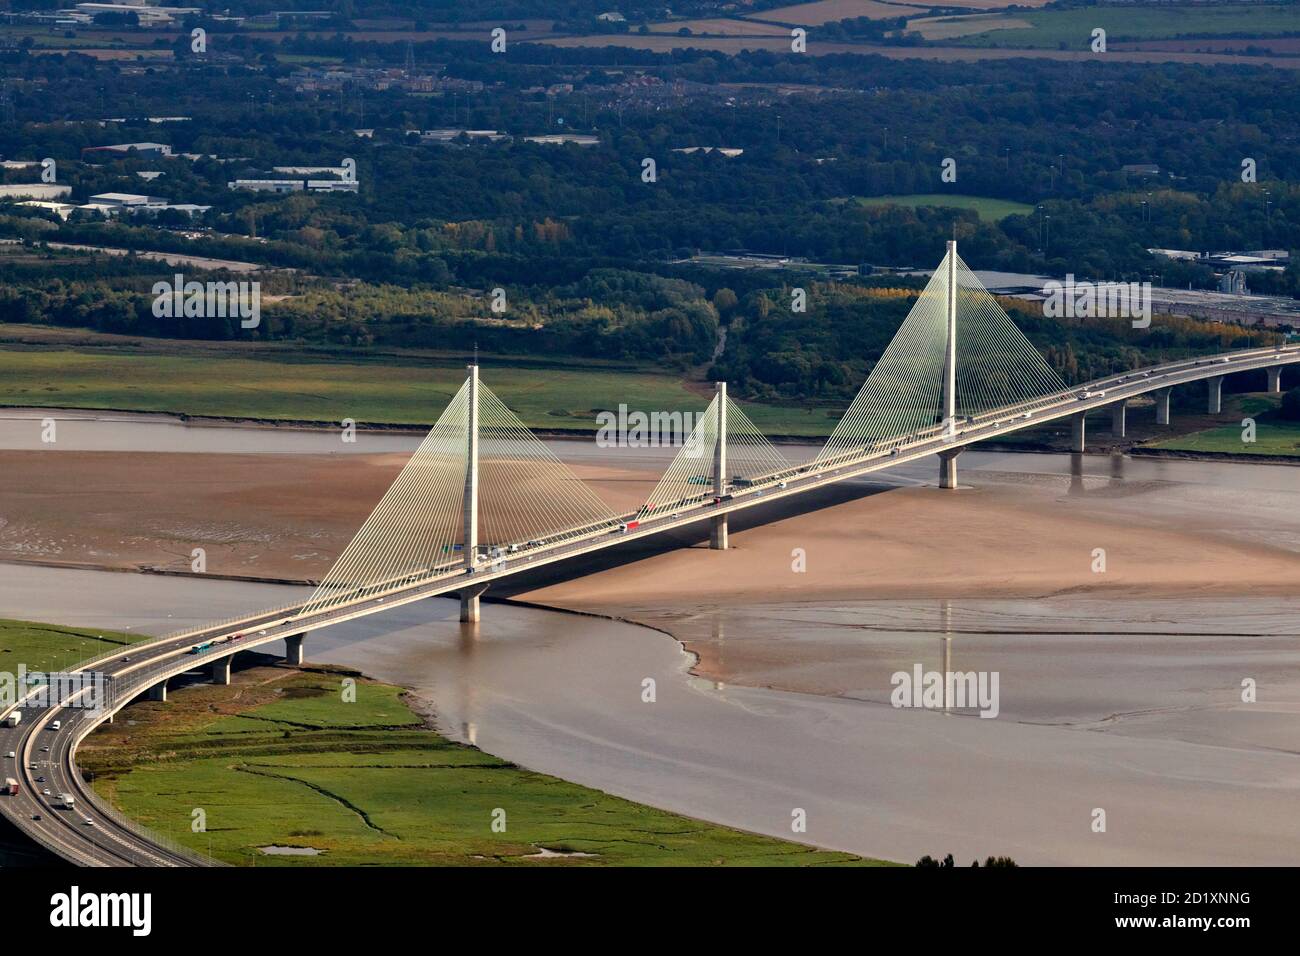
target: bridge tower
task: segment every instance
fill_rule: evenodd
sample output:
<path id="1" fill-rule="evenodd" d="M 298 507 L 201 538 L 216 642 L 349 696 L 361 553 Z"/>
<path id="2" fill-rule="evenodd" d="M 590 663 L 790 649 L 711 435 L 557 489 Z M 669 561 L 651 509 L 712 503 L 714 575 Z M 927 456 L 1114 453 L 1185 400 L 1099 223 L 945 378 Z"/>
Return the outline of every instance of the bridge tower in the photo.
<path id="1" fill-rule="evenodd" d="M 943 425 L 948 435 L 955 436 L 957 430 L 956 405 L 957 339 L 957 252 L 955 239 L 947 242 L 946 271 L 946 344 L 943 387 Z M 962 449 L 956 448 L 951 450 L 940 452 L 940 469 L 939 486 L 943 489 L 955 489 L 957 485 L 956 459 Z"/>
<path id="2" fill-rule="evenodd" d="M 716 382 L 715 386 L 717 393 L 717 437 L 714 450 L 713 475 L 714 496 L 720 498 L 726 494 L 727 450 L 726 446 L 727 426 L 727 382 Z M 726 550 L 728 546 L 728 516 L 724 514 L 711 518 L 710 548 L 716 550 Z"/>
<path id="3" fill-rule="evenodd" d="M 479 442 L 479 384 L 477 363 L 467 366 L 468 376 L 468 391 L 466 407 L 466 463 L 462 510 L 464 566 L 471 575 L 477 565 L 478 535 Z M 479 598 L 487 585 L 474 585 L 460 591 L 460 622 L 475 623 L 479 621 L 480 611 Z"/>

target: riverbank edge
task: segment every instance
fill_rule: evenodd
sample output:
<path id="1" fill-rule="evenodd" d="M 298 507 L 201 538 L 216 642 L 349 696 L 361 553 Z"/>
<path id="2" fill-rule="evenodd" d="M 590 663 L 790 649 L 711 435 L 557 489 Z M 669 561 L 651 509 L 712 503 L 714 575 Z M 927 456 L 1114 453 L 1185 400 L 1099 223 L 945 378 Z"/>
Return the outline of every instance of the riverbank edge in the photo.
<path id="1" fill-rule="evenodd" d="M 190 427 L 243 428 L 271 431 L 338 432 L 341 423 L 309 419 L 288 419 L 235 416 L 196 415 L 178 411 L 60 405 L 56 406 L 34 406 L 0 402 L 0 411 L 96 413 L 170 419 Z M 1205 452 L 1162 449 L 1141 444 L 1123 444 L 1081 454 L 1105 458 L 1119 450 L 1121 454 L 1145 457 L 1191 460 L 1300 465 L 1300 455 L 1239 455 L 1223 452 Z M 1044 442 L 1004 442 L 986 440 L 979 443 L 980 450 L 1017 454 L 1061 454 L 1069 452 Z M 392 435 L 424 436 L 433 426 L 433 422 L 416 424 L 385 422 L 359 421 L 355 425 L 361 429 Z M 531 433 L 540 438 L 575 440 L 593 439 L 600 427 L 594 424 L 590 429 L 564 428 L 530 428 Z M 813 444 L 830 437 L 829 429 L 822 435 L 769 434 L 764 436 L 769 442 L 779 445 Z"/>
<path id="2" fill-rule="evenodd" d="M 866 857 L 853 851 L 790 837 L 779 837 L 663 807 L 641 798 L 620 797 L 598 788 L 578 783 L 503 757 L 473 743 L 456 741 L 446 735 L 438 725 L 438 704 L 430 697 L 424 696 L 406 684 L 377 678 L 352 665 L 310 664 L 299 666 L 287 665 L 260 651 L 252 651 L 267 660 L 254 663 L 253 667 L 284 667 L 295 673 L 334 673 L 361 678 L 372 684 L 397 690 L 399 699 L 418 720 L 420 729 L 448 742 L 480 751 L 521 770 L 550 777 L 572 786 L 599 793 L 611 798 L 652 808 L 666 814 L 742 833 L 753 837 L 795 844 L 830 853 L 846 854 L 863 861 L 867 866 L 906 867 L 907 863 L 875 857 Z M 620 622 L 664 635 L 677 643 L 679 648 L 690 662 L 685 671 L 689 679 L 702 679 L 693 671 L 700 658 L 669 631 L 659 627 L 614 615 L 565 608 L 537 603 L 498 598 L 493 603 Z M 97 795 L 121 814 L 129 811 L 112 797 L 117 793 L 96 787 Z M 183 692 L 186 688 L 182 687 L 173 692 Z"/>

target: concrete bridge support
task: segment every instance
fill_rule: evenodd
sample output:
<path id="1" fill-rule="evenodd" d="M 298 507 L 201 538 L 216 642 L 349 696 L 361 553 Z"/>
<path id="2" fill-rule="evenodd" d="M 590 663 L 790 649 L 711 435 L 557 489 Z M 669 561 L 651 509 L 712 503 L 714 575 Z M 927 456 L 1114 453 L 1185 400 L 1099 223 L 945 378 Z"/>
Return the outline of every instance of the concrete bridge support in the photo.
<path id="1" fill-rule="evenodd" d="M 951 450 L 939 452 L 940 465 L 939 484 L 940 489 L 957 489 L 957 472 L 956 459 L 965 448 L 957 448 Z"/>
<path id="2" fill-rule="evenodd" d="M 1111 430 L 1113 438 L 1122 438 L 1126 437 L 1126 414 L 1127 400 L 1124 399 L 1112 405 L 1112 426 Z"/>
<path id="3" fill-rule="evenodd" d="M 212 662 L 211 666 L 213 683 L 219 685 L 229 685 L 231 681 L 233 654 L 219 659 Z"/>
<path id="4" fill-rule="evenodd" d="M 1281 367 L 1267 369 L 1268 383 L 1267 392 L 1274 394 L 1278 394 L 1282 392 L 1281 383 L 1281 375 L 1282 371 Z"/>
<path id="5" fill-rule="evenodd" d="M 164 680 L 148 688 L 147 699 L 151 701 L 166 702 L 167 698 L 167 682 Z"/>
<path id="6" fill-rule="evenodd" d="M 286 649 L 286 663 L 295 666 L 301 666 L 304 662 L 303 641 L 306 634 L 298 634 L 286 637 L 285 641 Z"/>
<path id="7" fill-rule="evenodd" d="M 1155 390 L 1154 395 L 1156 414 L 1156 424 L 1167 426 L 1171 424 L 1171 418 L 1170 414 L 1172 387 Z"/>
<path id="8" fill-rule="evenodd" d="M 1216 376 L 1207 379 L 1208 393 L 1208 397 L 1207 410 L 1209 414 L 1218 414 L 1222 412 L 1222 387 L 1225 376 Z"/>
<path id="9" fill-rule="evenodd" d="M 1086 414 L 1081 412 L 1076 414 L 1071 417 L 1072 432 L 1071 451 L 1075 453 L 1083 453 L 1086 449 Z"/>
<path id="10" fill-rule="evenodd" d="M 711 519 L 710 538 L 710 548 L 714 550 L 726 550 L 728 546 L 728 516 L 724 514 Z"/>
<path id="11" fill-rule="evenodd" d="M 478 623 L 480 619 L 480 597 L 487 589 L 488 585 L 484 584 L 467 588 L 459 592 L 460 602 L 460 615 L 459 619 L 461 623 Z"/>

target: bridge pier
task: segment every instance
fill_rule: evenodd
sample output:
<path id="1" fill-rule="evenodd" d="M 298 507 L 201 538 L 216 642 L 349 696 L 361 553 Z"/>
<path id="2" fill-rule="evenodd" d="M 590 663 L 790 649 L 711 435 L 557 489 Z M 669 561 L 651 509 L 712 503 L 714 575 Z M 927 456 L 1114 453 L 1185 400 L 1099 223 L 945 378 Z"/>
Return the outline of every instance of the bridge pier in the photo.
<path id="1" fill-rule="evenodd" d="M 1126 437 L 1126 415 L 1127 399 L 1124 399 L 1112 405 L 1112 425 L 1111 430 L 1113 438 L 1122 438 Z"/>
<path id="2" fill-rule="evenodd" d="M 459 619 L 461 623 L 478 623 L 480 619 L 480 597 L 487 589 L 488 585 L 483 584 L 467 588 L 459 592 L 460 604 L 460 614 Z"/>
<path id="3" fill-rule="evenodd" d="M 1281 367 L 1267 369 L 1268 382 L 1267 393 L 1277 394 L 1281 393 L 1281 375 L 1282 371 Z"/>
<path id="4" fill-rule="evenodd" d="M 1172 386 L 1154 391 L 1153 396 L 1155 401 L 1156 419 L 1156 424 L 1167 426 L 1171 424 L 1171 402 Z"/>
<path id="5" fill-rule="evenodd" d="M 1222 387 L 1225 376 L 1216 376 L 1207 379 L 1208 393 L 1208 397 L 1207 410 L 1209 414 L 1220 414 L 1222 411 Z"/>
<path id="6" fill-rule="evenodd" d="M 305 634 L 289 635 L 285 638 L 286 654 L 286 663 L 295 666 L 302 666 L 304 662 L 303 642 Z"/>
<path id="7" fill-rule="evenodd" d="M 1071 421 L 1072 428 L 1071 451 L 1074 453 L 1084 453 L 1086 450 L 1086 413 L 1081 412 L 1072 416 Z"/>
<path id="8" fill-rule="evenodd" d="M 211 662 L 212 682 L 218 685 L 229 685 L 231 681 L 233 654 Z"/>
<path id="9" fill-rule="evenodd" d="M 151 686 L 147 692 L 147 699 L 151 701 L 166 702 L 167 698 L 167 681 L 163 680 L 158 683 Z"/>
<path id="10" fill-rule="evenodd" d="M 728 550 L 728 515 L 724 514 L 712 518 L 710 532 L 710 548 L 714 550 Z"/>
<path id="11" fill-rule="evenodd" d="M 939 452 L 938 456 L 940 461 L 939 484 L 939 489 L 957 489 L 957 472 L 956 459 L 965 448 L 957 448 Z"/>

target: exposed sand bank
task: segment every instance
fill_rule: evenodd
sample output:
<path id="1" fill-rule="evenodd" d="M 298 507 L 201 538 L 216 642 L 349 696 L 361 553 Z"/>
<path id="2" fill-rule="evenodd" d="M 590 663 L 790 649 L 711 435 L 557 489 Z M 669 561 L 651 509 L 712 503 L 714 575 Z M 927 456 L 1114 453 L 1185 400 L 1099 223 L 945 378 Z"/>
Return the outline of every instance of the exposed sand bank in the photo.
<path id="1" fill-rule="evenodd" d="M 0 560 L 119 569 L 189 570 L 194 547 L 206 550 L 206 573 L 295 581 L 320 579 L 363 522 L 407 460 L 406 454 L 257 454 L 149 453 L 0 450 Z M 632 509 L 652 484 L 644 473 L 589 464 L 574 467 L 611 504 Z M 496 505 L 490 490 L 483 491 L 483 509 Z"/>
<path id="2" fill-rule="evenodd" d="M 711 552 L 703 545 L 665 552 L 594 574 L 522 592 L 518 597 L 541 604 L 616 615 L 669 630 L 700 658 L 695 672 L 709 679 L 809 693 L 844 694 L 874 684 L 881 660 L 861 635 L 836 638 L 833 627 L 870 627 L 875 615 L 867 601 L 912 601 L 918 606 L 914 627 L 942 631 L 937 615 L 941 601 L 1102 598 L 1137 604 L 1159 598 L 1210 599 L 1300 597 L 1300 480 L 1287 492 L 1289 470 L 1279 469 L 1257 488 L 1237 488 L 1231 479 L 1264 474 L 1242 466 L 1190 466 L 1216 469 L 1205 483 L 1152 480 L 1147 474 L 1188 472 L 1188 466 L 1128 462 L 1132 478 L 1095 474 L 1111 467 L 1105 459 L 1092 459 L 1081 476 L 978 470 L 966 475 L 972 487 L 951 493 L 920 486 L 895 488 L 732 533 L 730 552 Z M 791 606 L 835 606 L 842 619 L 816 628 L 788 613 Z M 806 571 L 795 571 L 799 548 L 805 554 Z"/>

